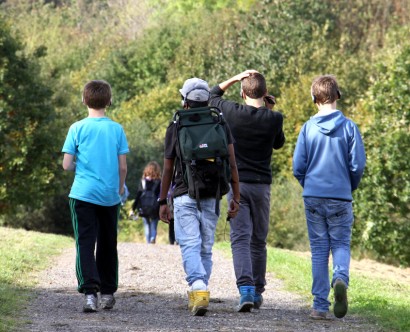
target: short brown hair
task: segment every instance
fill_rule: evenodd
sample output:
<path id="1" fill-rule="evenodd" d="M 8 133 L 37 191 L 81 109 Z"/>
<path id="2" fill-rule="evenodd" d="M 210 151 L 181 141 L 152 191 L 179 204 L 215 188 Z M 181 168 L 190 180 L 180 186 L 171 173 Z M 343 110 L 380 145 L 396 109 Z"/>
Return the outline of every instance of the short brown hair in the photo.
<path id="1" fill-rule="evenodd" d="M 243 92 L 245 93 L 245 95 L 253 99 L 255 99 L 262 98 L 266 93 L 267 92 L 266 83 L 265 79 L 263 75 L 259 73 L 251 73 L 248 77 L 244 78 L 241 83 Z"/>
<path id="2" fill-rule="evenodd" d="M 83 100 L 84 104 L 93 109 L 101 109 L 105 108 L 111 104 L 111 99 L 112 95 L 111 91 L 111 87 L 108 82 L 101 80 L 92 80 L 85 85 L 83 93 Z"/>
<path id="3" fill-rule="evenodd" d="M 160 179 L 161 177 L 161 168 L 159 164 L 155 161 L 150 161 L 145 167 L 143 173 L 142 178 L 146 178 L 149 177 L 152 179 Z"/>
<path id="4" fill-rule="evenodd" d="M 336 79 L 333 75 L 323 75 L 315 78 L 311 86 L 311 91 L 312 97 L 315 103 L 324 104 L 330 104 L 340 98 L 340 94 L 338 85 Z"/>

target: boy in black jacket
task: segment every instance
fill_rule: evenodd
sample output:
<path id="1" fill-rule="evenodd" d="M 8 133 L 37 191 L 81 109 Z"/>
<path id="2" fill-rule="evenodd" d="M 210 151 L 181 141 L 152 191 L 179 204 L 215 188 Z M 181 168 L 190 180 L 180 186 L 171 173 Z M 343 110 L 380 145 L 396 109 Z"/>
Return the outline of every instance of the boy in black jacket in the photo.
<path id="1" fill-rule="evenodd" d="M 247 70 L 211 88 L 210 106 L 215 106 L 222 110 L 224 117 L 229 125 L 235 141 L 234 147 L 240 182 L 240 208 L 237 216 L 230 221 L 231 236 L 231 245 L 237 285 L 240 293 L 239 312 L 245 312 L 261 306 L 263 300 L 262 295 L 266 281 L 266 241 L 269 224 L 270 196 L 270 187 L 272 180 L 271 165 L 272 149 L 280 149 L 286 140 L 283 131 L 283 117 L 281 113 L 272 111 L 275 101 L 274 96 L 268 95 L 265 79 L 263 75 L 254 70 Z M 241 95 L 246 105 L 222 99 L 224 93 L 230 86 L 241 81 Z M 231 192 L 227 198 L 231 197 Z"/>

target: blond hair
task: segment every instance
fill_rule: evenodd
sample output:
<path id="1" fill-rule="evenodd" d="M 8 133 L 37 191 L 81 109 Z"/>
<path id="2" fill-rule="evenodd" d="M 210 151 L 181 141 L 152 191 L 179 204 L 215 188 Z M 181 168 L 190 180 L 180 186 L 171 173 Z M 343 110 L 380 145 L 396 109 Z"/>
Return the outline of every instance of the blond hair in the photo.
<path id="1" fill-rule="evenodd" d="M 161 168 L 159 164 L 155 161 L 150 161 L 145 167 L 142 176 L 142 178 L 146 178 L 148 177 L 152 179 L 160 179 L 161 177 Z"/>

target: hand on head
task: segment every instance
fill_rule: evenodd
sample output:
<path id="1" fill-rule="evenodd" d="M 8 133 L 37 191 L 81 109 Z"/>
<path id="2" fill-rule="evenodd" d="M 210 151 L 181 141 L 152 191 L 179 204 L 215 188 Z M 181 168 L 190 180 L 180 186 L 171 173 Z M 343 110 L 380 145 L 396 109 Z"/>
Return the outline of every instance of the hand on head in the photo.
<path id="1" fill-rule="evenodd" d="M 246 70 L 243 72 L 237 75 L 236 76 L 237 81 L 240 81 L 245 78 L 250 76 L 250 74 L 254 73 L 258 73 L 258 71 L 251 69 L 250 70 Z"/>

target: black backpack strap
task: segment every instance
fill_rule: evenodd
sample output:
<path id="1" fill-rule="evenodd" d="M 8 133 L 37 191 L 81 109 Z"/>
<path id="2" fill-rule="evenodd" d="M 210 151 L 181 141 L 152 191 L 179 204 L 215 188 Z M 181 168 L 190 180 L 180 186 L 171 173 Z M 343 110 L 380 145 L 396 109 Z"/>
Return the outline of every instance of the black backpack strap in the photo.
<path id="1" fill-rule="evenodd" d="M 221 184 L 220 186 L 221 171 L 221 167 L 218 167 L 218 183 L 216 193 L 215 212 L 216 215 L 219 215 L 220 209 L 220 195 L 221 189 L 220 191 Z M 217 157 L 216 159 L 216 163 L 220 166 L 222 166 L 222 161 L 220 157 Z"/>
<path id="2" fill-rule="evenodd" d="M 195 189 L 195 194 L 197 206 L 198 211 L 202 212 L 200 204 L 199 187 L 197 172 L 196 165 L 196 161 L 194 160 L 192 160 L 190 165 L 189 167 L 191 168 L 192 176 L 194 181 Z"/>

